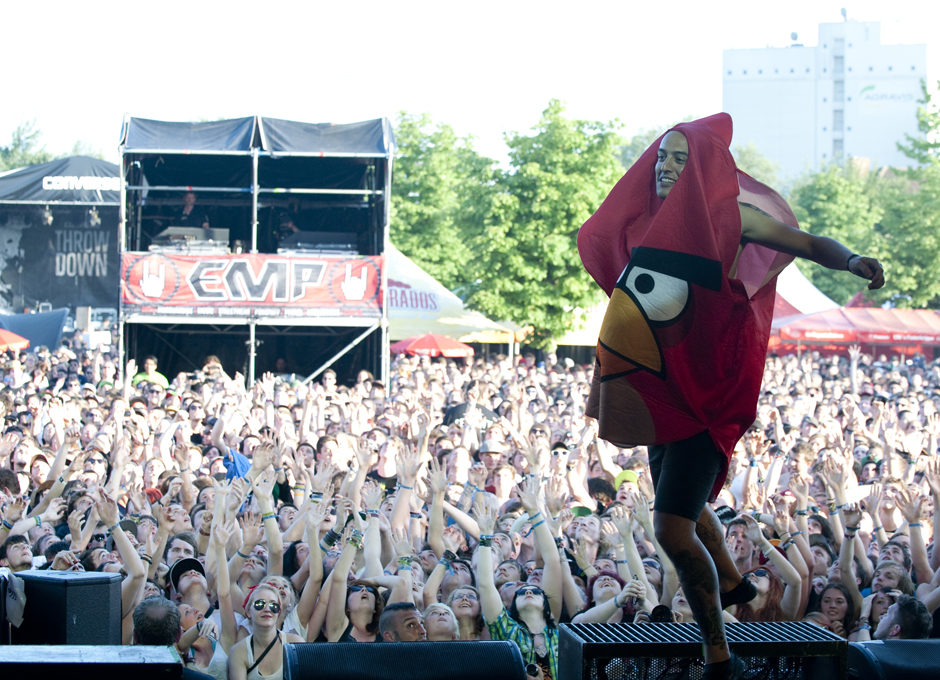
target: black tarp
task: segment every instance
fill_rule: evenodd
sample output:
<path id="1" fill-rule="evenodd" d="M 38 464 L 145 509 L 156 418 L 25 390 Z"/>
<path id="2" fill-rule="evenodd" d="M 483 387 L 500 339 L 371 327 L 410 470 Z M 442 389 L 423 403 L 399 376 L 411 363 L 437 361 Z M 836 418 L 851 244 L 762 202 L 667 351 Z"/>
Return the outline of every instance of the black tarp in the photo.
<path id="1" fill-rule="evenodd" d="M 52 350 L 58 349 L 62 336 L 64 324 L 69 313 L 69 309 L 58 309 L 45 313 L 0 315 L 0 327 L 29 340 L 31 352 L 41 346 L 45 346 Z"/>
<path id="2" fill-rule="evenodd" d="M 169 122 L 138 118 L 128 118 L 121 138 L 127 153 L 150 151 L 206 152 L 250 152 L 255 131 L 256 117 L 251 117 L 199 123 Z"/>
<path id="3" fill-rule="evenodd" d="M 384 118 L 348 124 L 313 124 L 258 116 L 202 123 L 167 122 L 131 117 L 125 123 L 122 140 L 126 153 L 170 152 L 189 153 L 249 153 L 254 146 L 273 155 L 301 154 L 306 155 L 390 157 L 396 149 L 390 122 Z"/>
<path id="4" fill-rule="evenodd" d="M 85 156 L 74 156 L 16 170 L 0 176 L 0 203 L 80 203 L 86 205 L 119 205 L 119 172 L 116 164 Z"/>
<path id="5" fill-rule="evenodd" d="M 349 124 L 314 124 L 271 118 L 260 118 L 262 137 L 266 150 L 275 155 L 299 154 L 356 155 L 386 157 L 392 154 L 395 148 L 394 136 L 386 119 L 378 119 Z"/>

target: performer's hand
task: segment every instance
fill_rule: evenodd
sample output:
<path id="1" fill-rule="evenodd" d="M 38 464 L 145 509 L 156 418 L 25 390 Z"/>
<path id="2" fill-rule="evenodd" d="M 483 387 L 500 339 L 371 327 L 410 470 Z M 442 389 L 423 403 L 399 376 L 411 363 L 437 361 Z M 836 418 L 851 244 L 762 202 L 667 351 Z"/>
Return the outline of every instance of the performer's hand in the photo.
<path id="1" fill-rule="evenodd" d="M 848 263 L 848 268 L 850 272 L 860 277 L 871 281 L 868 287 L 871 290 L 880 288 L 884 285 L 885 281 L 883 268 L 876 259 L 867 257 L 860 256 L 851 258 Z"/>

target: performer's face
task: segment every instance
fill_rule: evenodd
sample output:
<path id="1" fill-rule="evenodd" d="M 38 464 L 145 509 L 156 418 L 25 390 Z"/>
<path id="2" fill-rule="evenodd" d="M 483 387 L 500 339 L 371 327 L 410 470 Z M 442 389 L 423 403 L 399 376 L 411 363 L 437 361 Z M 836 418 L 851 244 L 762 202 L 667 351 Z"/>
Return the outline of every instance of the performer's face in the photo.
<path id="1" fill-rule="evenodd" d="M 664 200 L 674 185 L 685 166 L 689 153 L 688 142 L 684 135 L 676 131 L 671 131 L 665 135 L 660 145 L 655 168 L 656 186 L 656 194 Z"/>

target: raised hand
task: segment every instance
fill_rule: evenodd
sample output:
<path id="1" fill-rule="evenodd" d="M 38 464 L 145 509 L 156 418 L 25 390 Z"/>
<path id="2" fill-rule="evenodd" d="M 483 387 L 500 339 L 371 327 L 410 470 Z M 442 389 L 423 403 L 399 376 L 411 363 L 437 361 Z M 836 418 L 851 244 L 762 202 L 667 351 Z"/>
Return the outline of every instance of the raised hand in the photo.
<path id="1" fill-rule="evenodd" d="M 782 509 L 777 509 L 773 514 L 773 520 L 774 528 L 778 536 L 781 536 L 786 533 L 789 533 L 789 524 L 790 518 L 785 507 Z"/>
<path id="2" fill-rule="evenodd" d="M 119 517 L 117 505 L 115 499 L 108 494 L 103 488 L 99 492 L 99 498 L 96 502 L 96 506 L 99 518 L 104 522 L 106 526 L 110 528 L 118 522 Z"/>
<path id="3" fill-rule="evenodd" d="M 432 458 L 429 465 L 429 472 L 428 483 L 431 493 L 435 495 L 445 494 L 447 488 L 447 478 L 446 471 L 440 463 L 437 458 Z"/>
<path id="4" fill-rule="evenodd" d="M 442 534 L 442 538 L 445 548 L 456 554 L 463 544 L 463 542 L 460 529 L 455 525 L 450 525 L 443 530 Z"/>
<path id="5" fill-rule="evenodd" d="M 311 483 L 312 491 L 321 493 L 325 492 L 335 476 L 342 471 L 339 467 L 331 461 L 325 463 L 321 462 L 316 465 L 316 473 L 311 479 Z"/>
<path id="6" fill-rule="evenodd" d="M 487 471 L 484 465 L 480 462 L 475 462 L 470 468 L 468 472 L 468 483 L 480 489 L 484 487 L 487 475 Z"/>
<path id="7" fill-rule="evenodd" d="M 879 483 L 874 483 L 869 486 L 870 491 L 868 496 L 863 501 L 863 508 L 872 518 L 877 525 L 878 520 L 877 516 L 880 508 L 883 489 L 883 485 Z"/>
<path id="8" fill-rule="evenodd" d="M 637 521 L 642 527 L 647 528 L 652 527 L 652 517 L 650 509 L 649 500 L 642 492 L 630 492 L 634 500 L 634 513 Z"/>
<path id="9" fill-rule="evenodd" d="M 863 514 L 860 505 L 857 503 L 851 503 L 843 508 L 843 514 L 846 526 L 847 527 L 859 527 Z"/>
<path id="10" fill-rule="evenodd" d="M 230 522 L 217 524 L 212 530 L 212 540 L 215 545 L 220 548 L 225 549 L 235 529 L 235 520 L 228 521 Z"/>
<path id="11" fill-rule="evenodd" d="M 630 511 L 627 506 L 616 506 L 611 510 L 610 515 L 611 520 L 614 526 L 624 540 L 633 540 L 632 525 L 632 519 Z"/>
<path id="12" fill-rule="evenodd" d="M 790 477 L 789 488 L 798 502 L 798 506 L 805 508 L 808 502 L 810 491 L 810 479 L 804 475 L 794 475 Z"/>
<path id="13" fill-rule="evenodd" d="M 589 557 L 591 551 L 585 538 L 583 536 L 578 540 L 573 554 L 578 567 L 583 571 L 585 571 L 593 566 Z"/>
<path id="14" fill-rule="evenodd" d="M 935 499 L 940 499 L 940 457 L 934 456 L 928 461 L 924 475 L 924 480 L 926 481 L 931 493 Z"/>
<path id="15" fill-rule="evenodd" d="M 165 498 L 169 500 L 175 498 L 180 492 L 182 488 L 183 483 L 180 478 L 177 477 L 172 479 L 168 486 L 167 491 Z"/>
<path id="16" fill-rule="evenodd" d="M 762 546 L 765 540 L 766 540 L 756 520 L 752 516 L 745 514 L 739 516 L 746 522 L 746 531 L 748 539 L 757 546 Z"/>
<path id="17" fill-rule="evenodd" d="M 242 531 L 242 540 L 245 546 L 250 546 L 252 549 L 262 541 L 264 535 L 264 531 L 261 522 L 261 516 L 249 511 L 244 513 L 242 519 L 238 521 Z"/>
<path id="18" fill-rule="evenodd" d="M 546 508 L 552 517 L 558 517 L 559 513 L 563 510 L 567 502 L 569 494 L 569 489 L 567 481 L 564 477 L 555 475 L 551 477 L 547 483 L 545 496 Z"/>
<path id="19" fill-rule="evenodd" d="M 519 488 L 520 496 L 520 500 L 529 516 L 533 517 L 539 512 L 538 497 L 540 486 L 540 482 L 538 478 L 534 477 L 526 477 Z"/>
<path id="20" fill-rule="evenodd" d="M 368 510 L 378 510 L 384 498 L 384 491 L 382 487 L 373 480 L 367 480 L 363 485 L 361 491 L 361 497 L 365 505 Z"/>
<path id="21" fill-rule="evenodd" d="M 489 508 L 483 500 L 477 500 L 474 504 L 473 511 L 473 515 L 479 527 L 481 535 L 492 535 L 496 525 L 496 515 L 495 511 Z"/>
<path id="22" fill-rule="evenodd" d="M 407 557 L 412 555 L 414 551 L 413 546 L 410 540 L 407 532 L 403 529 L 394 529 L 392 532 L 392 542 L 395 550 L 398 557 Z"/>
<path id="23" fill-rule="evenodd" d="M 616 548 L 623 545 L 623 540 L 618 528 L 610 521 L 602 521 L 600 536 L 605 539 L 608 543 Z"/>
<path id="24" fill-rule="evenodd" d="M 918 493 L 905 489 L 901 489 L 898 499 L 898 507 L 906 521 L 910 524 L 920 522 L 922 515 L 922 507 L 926 498 Z"/>

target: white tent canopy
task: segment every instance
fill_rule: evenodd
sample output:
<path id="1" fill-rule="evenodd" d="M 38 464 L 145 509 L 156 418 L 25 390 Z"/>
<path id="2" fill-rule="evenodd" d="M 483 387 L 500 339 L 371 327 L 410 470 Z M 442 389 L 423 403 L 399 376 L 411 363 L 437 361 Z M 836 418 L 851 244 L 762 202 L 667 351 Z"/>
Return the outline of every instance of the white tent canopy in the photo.
<path id="1" fill-rule="evenodd" d="M 478 312 L 467 309 L 459 297 L 447 289 L 392 245 L 388 244 L 385 252 L 388 275 L 388 312 L 391 340 L 395 341 L 429 333 L 439 334 L 465 342 L 484 343 L 509 343 L 512 332 L 510 328 L 490 320 Z"/>
<path id="2" fill-rule="evenodd" d="M 810 314 L 837 308 L 839 305 L 819 291 L 800 271 L 795 264 L 791 263 L 778 276 L 776 287 L 775 317 L 797 314 Z M 557 342 L 558 345 L 581 346 L 596 346 L 607 305 L 607 299 L 587 310 L 587 318 L 580 330 L 570 332 Z"/>

